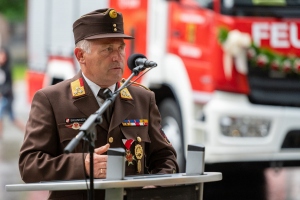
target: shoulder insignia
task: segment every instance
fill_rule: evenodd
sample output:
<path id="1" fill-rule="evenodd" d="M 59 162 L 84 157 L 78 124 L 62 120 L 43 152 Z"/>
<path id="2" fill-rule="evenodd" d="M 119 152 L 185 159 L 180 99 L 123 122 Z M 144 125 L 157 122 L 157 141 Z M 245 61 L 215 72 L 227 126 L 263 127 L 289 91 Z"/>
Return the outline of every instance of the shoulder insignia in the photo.
<path id="1" fill-rule="evenodd" d="M 71 83 L 71 89 L 73 98 L 79 97 L 85 95 L 85 91 L 84 87 L 83 78 L 80 78 L 72 82 Z"/>
<path id="2" fill-rule="evenodd" d="M 151 90 L 149 88 L 137 82 L 131 81 L 130 80 L 130 84 L 134 86 L 138 86 L 143 88 L 147 90 Z M 121 81 L 121 83 L 124 83 L 126 80 L 123 78 Z"/>

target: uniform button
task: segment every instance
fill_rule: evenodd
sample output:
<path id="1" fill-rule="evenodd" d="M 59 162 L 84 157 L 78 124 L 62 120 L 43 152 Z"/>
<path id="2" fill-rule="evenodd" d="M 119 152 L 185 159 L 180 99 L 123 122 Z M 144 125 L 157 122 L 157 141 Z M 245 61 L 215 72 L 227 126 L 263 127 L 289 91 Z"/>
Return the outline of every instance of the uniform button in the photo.
<path id="1" fill-rule="evenodd" d="M 141 137 L 137 137 L 137 141 L 140 142 L 142 141 Z"/>
<path id="2" fill-rule="evenodd" d="M 113 137 L 110 137 L 109 139 L 109 143 L 113 143 Z"/>
<path id="3" fill-rule="evenodd" d="M 117 28 L 114 28 L 115 33 L 117 30 Z"/>

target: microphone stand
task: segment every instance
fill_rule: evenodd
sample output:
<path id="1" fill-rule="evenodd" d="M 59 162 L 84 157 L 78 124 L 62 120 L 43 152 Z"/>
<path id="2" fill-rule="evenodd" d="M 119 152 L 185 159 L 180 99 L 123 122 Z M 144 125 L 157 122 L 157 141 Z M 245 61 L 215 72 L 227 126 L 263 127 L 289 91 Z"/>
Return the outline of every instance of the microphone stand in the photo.
<path id="1" fill-rule="evenodd" d="M 90 165 L 90 187 L 89 198 L 90 200 L 94 200 L 94 166 L 93 155 L 95 147 L 96 133 L 95 128 L 97 124 L 101 124 L 103 120 L 102 119 L 102 115 L 107 109 L 112 102 L 114 102 L 117 96 L 120 92 L 120 91 L 126 87 L 128 87 L 128 84 L 134 76 L 138 76 L 139 72 L 145 69 L 143 65 L 140 65 L 132 69 L 132 73 L 128 79 L 123 83 L 119 89 L 112 94 L 110 93 L 110 97 L 106 99 L 102 106 L 93 114 L 88 117 L 88 118 L 83 124 L 79 130 L 80 131 L 70 142 L 65 148 L 64 151 L 67 154 L 73 151 L 80 141 L 83 138 L 89 142 Z M 107 90 L 105 90 L 104 93 L 107 93 Z"/>

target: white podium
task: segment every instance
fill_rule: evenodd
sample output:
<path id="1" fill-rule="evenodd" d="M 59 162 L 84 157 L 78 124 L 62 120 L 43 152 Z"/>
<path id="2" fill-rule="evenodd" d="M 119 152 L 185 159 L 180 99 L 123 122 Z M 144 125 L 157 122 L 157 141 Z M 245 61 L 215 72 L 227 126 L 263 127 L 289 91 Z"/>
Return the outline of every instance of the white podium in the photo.
<path id="1" fill-rule="evenodd" d="M 190 186 L 194 186 L 195 190 L 198 199 L 202 200 L 203 194 L 203 183 L 208 182 L 218 181 L 222 179 L 222 174 L 218 172 L 204 172 L 203 175 L 186 175 L 185 173 L 158 175 L 131 176 L 126 177 L 126 175 L 123 180 L 94 179 L 94 189 L 106 189 L 104 190 L 118 189 L 116 190 L 122 189 L 125 196 L 127 194 L 126 189 L 135 188 L 140 188 L 151 185 L 162 186 L 160 189 L 163 190 L 170 187 L 178 187 L 190 185 Z M 89 186 L 89 181 L 81 180 L 75 180 L 73 181 L 56 181 L 35 183 L 23 184 L 18 184 L 6 185 L 6 191 L 12 192 L 15 191 L 42 191 L 49 190 L 53 191 L 66 190 L 87 190 L 87 183 Z M 151 193 L 151 189 L 143 189 L 143 191 Z M 118 199 L 124 199 L 122 197 Z"/>
<path id="2" fill-rule="evenodd" d="M 159 200 L 180 200 L 184 199 L 195 200 L 202 200 L 203 196 L 203 186 L 205 182 L 222 181 L 222 174 L 218 172 L 204 172 L 204 163 L 205 147 L 202 145 L 188 145 L 188 148 L 186 173 L 166 174 L 148 174 L 137 176 L 125 176 L 125 166 L 124 168 L 125 150 L 122 148 L 113 148 L 108 150 L 107 175 L 107 179 L 94 179 L 93 183 L 94 187 L 94 190 L 101 189 L 105 189 L 105 200 L 122 200 L 125 196 L 127 200 L 137 200 L 141 199 L 146 200 L 154 199 Z M 6 185 L 6 191 L 43 191 L 47 190 L 52 191 L 79 190 L 88 190 L 90 183 L 88 180 L 75 180 L 71 181 L 57 181 L 23 184 Z M 154 186 L 158 186 L 157 188 L 141 189 L 145 186 Z"/>

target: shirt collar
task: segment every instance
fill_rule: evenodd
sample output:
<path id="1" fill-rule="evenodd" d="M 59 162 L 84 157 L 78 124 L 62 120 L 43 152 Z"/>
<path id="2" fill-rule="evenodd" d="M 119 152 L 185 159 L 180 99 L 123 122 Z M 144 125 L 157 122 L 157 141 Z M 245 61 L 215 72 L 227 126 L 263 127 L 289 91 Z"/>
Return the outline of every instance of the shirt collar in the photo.
<path id="1" fill-rule="evenodd" d="M 97 97 L 97 95 L 99 91 L 99 90 L 102 88 L 90 80 L 82 73 L 83 76 L 85 80 L 91 89 L 95 97 Z M 112 93 L 114 92 L 116 88 L 116 84 L 114 84 L 108 87 L 112 92 Z"/>

